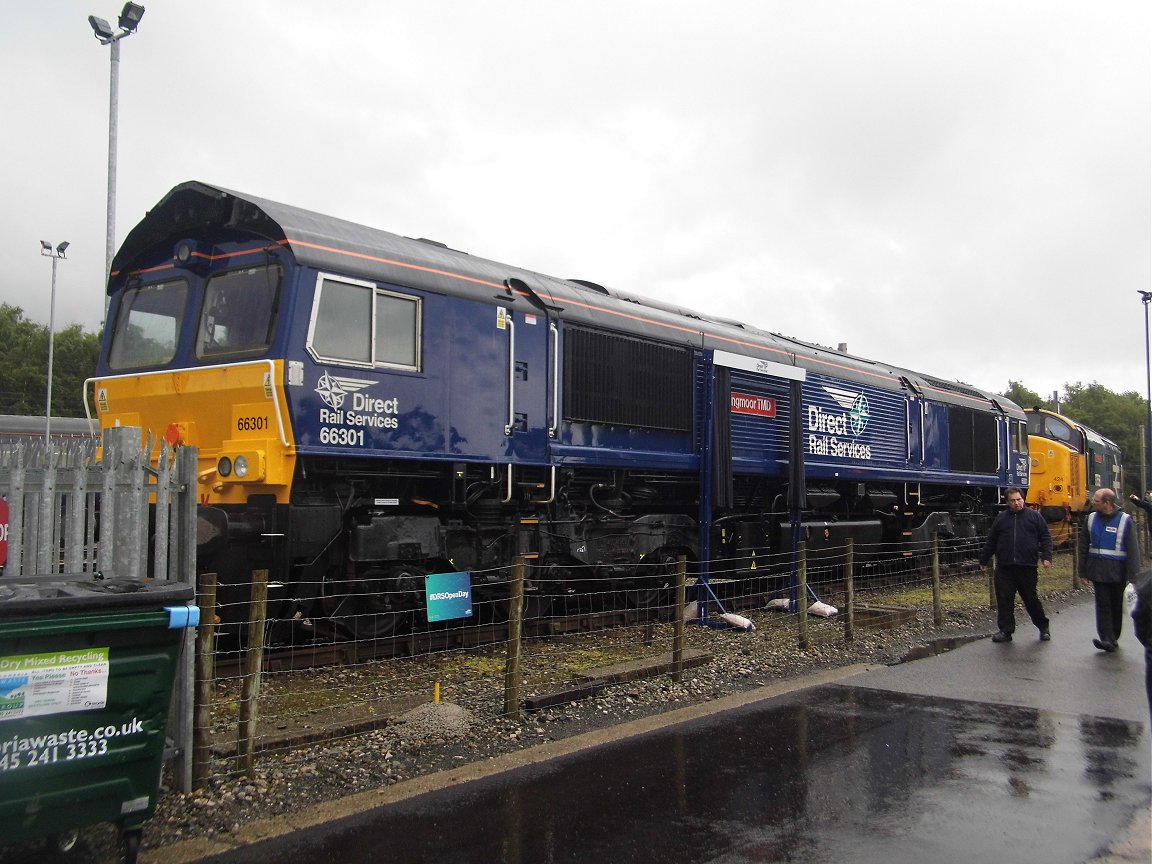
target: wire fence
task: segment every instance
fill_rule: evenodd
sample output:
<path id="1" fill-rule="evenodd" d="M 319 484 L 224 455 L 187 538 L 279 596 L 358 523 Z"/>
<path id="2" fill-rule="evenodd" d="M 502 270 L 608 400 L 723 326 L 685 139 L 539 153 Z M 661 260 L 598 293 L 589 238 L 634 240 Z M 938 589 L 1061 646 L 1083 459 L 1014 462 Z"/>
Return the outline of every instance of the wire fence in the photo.
<path id="1" fill-rule="evenodd" d="M 917 619 L 942 625 L 951 609 L 996 608 L 991 574 L 978 567 L 983 538 L 945 538 L 911 547 L 851 543 L 810 552 L 803 543 L 796 554 L 710 562 L 705 580 L 699 563 L 682 560 L 641 566 L 629 580 L 605 574 L 599 568 L 566 566 L 567 582 L 557 582 L 554 563 L 525 558 L 506 568 L 471 574 L 473 582 L 486 586 L 468 619 L 436 622 L 394 597 L 334 605 L 337 615 L 316 622 L 303 619 L 285 602 L 266 604 L 267 573 L 256 572 L 243 605 L 246 624 L 213 630 L 213 616 L 204 616 L 199 640 L 194 785 L 202 785 L 212 774 L 251 772 L 255 761 L 319 741 L 334 741 L 383 727 L 418 706 L 445 698 L 481 717 L 510 717 L 583 696 L 631 675 L 641 666 L 675 677 L 706 660 L 720 627 L 748 630 L 741 638 L 759 641 L 758 652 L 836 651 L 865 630 L 893 627 Z M 1071 546 L 1058 554 L 1057 566 L 1042 571 L 1041 593 L 1066 592 L 1078 586 Z M 219 609 L 220 620 L 241 621 L 241 609 L 220 610 L 210 576 L 201 585 L 200 607 Z"/>

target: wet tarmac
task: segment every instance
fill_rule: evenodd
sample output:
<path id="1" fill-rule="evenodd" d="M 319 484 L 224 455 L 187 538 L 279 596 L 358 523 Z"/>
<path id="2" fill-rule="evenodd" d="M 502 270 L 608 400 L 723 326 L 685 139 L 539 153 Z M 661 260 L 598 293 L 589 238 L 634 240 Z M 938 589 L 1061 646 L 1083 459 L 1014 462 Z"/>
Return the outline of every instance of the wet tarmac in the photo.
<path id="1" fill-rule="evenodd" d="M 1119 653 L 1107 656 L 1091 649 L 1091 604 L 1066 609 L 1053 623 L 1053 642 L 1039 643 L 1034 634 L 1018 633 L 1014 643 L 940 646 L 915 662 L 869 670 L 839 682 L 787 693 L 676 725 L 434 791 L 202 859 L 213 864 L 312 860 L 534 864 L 545 862 L 634 862 L 638 864 L 721 862 L 1043 862 L 1087 862 L 1125 836 L 1152 800 L 1148 704 L 1144 701 L 1142 651 L 1129 633 Z"/>

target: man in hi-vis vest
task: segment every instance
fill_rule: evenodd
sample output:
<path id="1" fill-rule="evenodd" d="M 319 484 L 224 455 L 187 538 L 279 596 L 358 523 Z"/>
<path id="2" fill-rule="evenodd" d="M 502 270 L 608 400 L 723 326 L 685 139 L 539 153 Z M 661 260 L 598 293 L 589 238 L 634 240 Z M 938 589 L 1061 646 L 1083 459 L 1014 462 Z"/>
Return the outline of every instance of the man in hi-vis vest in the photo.
<path id="1" fill-rule="evenodd" d="M 1123 596 L 1126 583 L 1135 580 L 1141 569 L 1141 550 L 1134 520 L 1117 506 L 1116 494 L 1112 489 L 1102 488 L 1095 493 L 1092 500 L 1093 511 L 1088 517 L 1085 534 L 1080 543 L 1079 556 L 1080 575 L 1093 583 L 1095 599 L 1095 613 L 1098 638 L 1093 639 L 1093 646 L 1110 654 L 1116 651 L 1124 617 Z"/>

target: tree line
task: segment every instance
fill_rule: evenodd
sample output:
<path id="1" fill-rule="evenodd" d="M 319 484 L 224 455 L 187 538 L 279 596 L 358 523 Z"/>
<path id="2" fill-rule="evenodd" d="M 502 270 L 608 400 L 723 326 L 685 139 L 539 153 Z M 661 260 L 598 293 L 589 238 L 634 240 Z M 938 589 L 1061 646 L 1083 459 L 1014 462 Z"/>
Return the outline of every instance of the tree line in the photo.
<path id="1" fill-rule="evenodd" d="M 0 305 L 0 369 L 4 370 L 0 384 L 0 414 L 44 416 L 47 396 L 48 327 L 27 319 L 22 308 L 5 303 Z M 53 349 L 52 416 L 85 417 L 83 401 L 83 381 L 95 374 L 101 337 L 100 332 L 88 333 L 77 323 L 55 332 Z"/>
<path id="2" fill-rule="evenodd" d="M 1059 412 L 1109 438 L 1119 446 L 1124 456 L 1129 492 L 1139 492 L 1141 456 L 1144 445 L 1139 431 L 1148 421 L 1147 404 L 1144 397 L 1134 391 L 1118 394 L 1099 384 L 1066 383 L 1058 407 L 1019 381 L 1010 380 L 1003 394 L 1024 408 L 1039 407 L 1057 408 Z M 43 416 L 46 402 L 48 340 L 48 328 L 26 318 L 22 308 L 0 303 L 0 369 L 5 370 L 0 387 L 0 413 Z M 53 416 L 84 417 L 83 382 L 95 374 L 101 336 L 99 332 L 87 333 L 77 323 L 56 333 L 54 341 L 52 409 Z"/>

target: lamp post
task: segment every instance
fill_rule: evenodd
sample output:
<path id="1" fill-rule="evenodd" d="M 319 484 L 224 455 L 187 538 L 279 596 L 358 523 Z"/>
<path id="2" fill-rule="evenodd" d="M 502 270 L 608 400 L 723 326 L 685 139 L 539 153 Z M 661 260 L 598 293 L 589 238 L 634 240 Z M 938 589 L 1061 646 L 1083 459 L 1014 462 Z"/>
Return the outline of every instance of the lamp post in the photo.
<path id="1" fill-rule="evenodd" d="M 54 310 L 55 306 L 57 261 L 66 258 L 66 250 L 70 244 L 66 240 L 53 247 L 50 242 L 41 240 L 41 255 L 50 257 L 52 261 L 52 269 L 48 342 L 47 388 L 45 423 L 45 442 L 49 460 L 51 460 L 52 449 L 50 435 L 50 430 L 52 410 L 52 391 L 54 348 Z"/>
<path id="2" fill-rule="evenodd" d="M 115 32 L 107 20 L 94 16 L 89 16 L 88 21 L 100 43 L 111 46 L 111 55 L 107 197 L 106 232 L 106 279 L 110 277 L 115 243 L 115 205 L 117 146 L 119 43 L 121 39 L 135 32 L 145 11 L 144 7 L 136 3 L 126 2 L 118 19 L 119 32 Z M 108 299 L 105 293 L 105 315 L 107 312 Z"/>
<path id="3" fill-rule="evenodd" d="M 1149 422 L 1152 418 L 1152 345 L 1149 338 L 1149 307 L 1152 302 L 1152 291 L 1137 290 L 1141 296 L 1145 314 L 1146 358 L 1146 379 L 1147 395 L 1145 428 L 1147 439 L 1142 443 L 1147 457 L 1145 461 L 1146 471 L 1143 481 L 1142 498 L 1146 491 L 1152 490 L 1152 426 Z"/>

